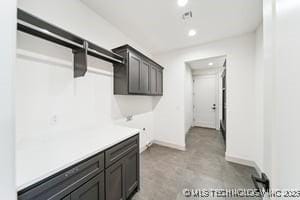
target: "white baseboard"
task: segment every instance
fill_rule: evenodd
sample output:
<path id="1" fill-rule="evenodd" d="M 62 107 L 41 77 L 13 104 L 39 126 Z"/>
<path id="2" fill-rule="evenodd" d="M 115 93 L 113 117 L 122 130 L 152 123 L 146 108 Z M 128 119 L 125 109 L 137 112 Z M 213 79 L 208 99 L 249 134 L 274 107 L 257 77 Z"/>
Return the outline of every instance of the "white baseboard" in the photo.
<path id="1" fill-rule="evenodd" d="M 226 154 L 225 159 L 226 161 L 235 163 L 248 166 L 255 168 L 255 169 L 259 175 L 263 172 L 262 171 L 258 165 L 257 164 L 257 163 L 251 160 L 248 160 L 232 156 L 230 156 Z"/>
<path id="2" fill-rule="evenodd" d="M 162 146 L 163 146 L 179 150 L 184 151 L 186 150 L 186 147 L 184 146 L 179 145 L 166 142 L 155 140 L 154 139 L 152 143 L 155 144 Z"/>
<path id="3" fill-rule="evenodd" d="M 190 126 L 188 130 L 185 134 L 186 136 L 188 134 L 193 127 L 194 126 Z"/>
<path id="4" fill-rule="evenodd" d="M 146 150 L 150 147 L 152 146 L 153 142 L 153 141 L 150 142 L 140 148 L 140 153 L 144 152 Z"/>
<path id="5" fill-rule="evenodd" d="M 141 147 L 140 149 L 140 153 L 144 152 L 147 148 L 146 144 L 145 146 Z"/>

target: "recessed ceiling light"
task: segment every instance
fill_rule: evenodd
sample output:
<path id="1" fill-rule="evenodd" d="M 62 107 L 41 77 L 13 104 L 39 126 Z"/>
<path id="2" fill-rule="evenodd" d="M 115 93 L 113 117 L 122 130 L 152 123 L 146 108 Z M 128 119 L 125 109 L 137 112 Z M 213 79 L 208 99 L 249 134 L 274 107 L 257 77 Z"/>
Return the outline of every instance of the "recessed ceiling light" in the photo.
<path id="1" fill-rule="evenodd" d="M 190 36 L 191 37 L 196 35 L 196 30 L 192 29 L 188 32 L 189 37 Z"/>
<path id="2" fill-rule="evenodd" d="M 215 65 L 211 62 L 207 64 L 210 66 L 212 66 Z"/>
<path id="3" fill-rule="evenodd" d="M 183 7 L 187 4 L 188 0 L 179 0 L 177 1 L 178 5 L 178 6 Z"/>

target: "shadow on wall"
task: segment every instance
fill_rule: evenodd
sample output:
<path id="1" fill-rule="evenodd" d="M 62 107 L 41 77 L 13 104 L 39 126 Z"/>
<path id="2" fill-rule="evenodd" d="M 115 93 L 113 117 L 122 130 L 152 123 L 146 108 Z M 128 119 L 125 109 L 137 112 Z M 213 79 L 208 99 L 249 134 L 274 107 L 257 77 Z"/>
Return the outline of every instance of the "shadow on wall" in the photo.
<path id="1" fill-rule="evenodd" d="M 114 120 L 116 120 L 124 118 L 128 116 L 140 115 L 145 113 L 152 112 L 153 110 L 156 106 L 159 101 L 160 98 L 155 98 L 147 96 L 143 96 L 117 95 L 113 95 L 113 99 L 114 103 L 112 105 L 112 116 Z"/>
<path id="2" fill-rule="evenodd" d="M 54 99 L 46 104 L 51 111 L 56 108 L 58 104 L 66 103 L 66 106 L 73 107 L 65 110 L 63 114 L 67 114 L 72 116 L 74 112 L 79 113 L 77 107 L 81 107 L 84 112 L 90 108 L 90 112 L 94 112 L 99 119 L 118 120 L 122 120 L 129 116 L 145 114 L 153 111 L 159 102 L 160 97 L 119 95 L 113 95 L 113 68 L 112 64 L 89 56 L 88 61 L 88 72 L 84 77 L 73 79 L 73 55 L 70 49 L 57 45 L 42 39 L 36 38 L 26 34 L 18 32 L 18 48 L 19 52 L 18 57 L 23 60 L 32 62 L 27 68 L 31 67 L 33 72 L 37 75 L 36 80 L 32 78 L 33 74 L 26 73 L 31 81 L 39 84 L 42 89 L 30 95 L 31 96 L 38 94 L 41 95 L 49 100 L 50 97 Z M 24 91 L 24 87 L 27 88 L 27 86 L 20 82 L 20 91 Z M 21 77 L 21 70 L 25 70 L 22 63 L 18 68 Z M 85 116 L 86 119 L 90 119 L 93 116 Z M 77 102 L 75 107 L 70 106 L 75 102 Z M 34 106 L 30 101 L 28 106 Z M 39 77 L 44 80 L 38 80 Z"/>
<path id="3" fill-rule="evenodd" d="M 160 99 L 163 97 L 159 96 L 155 96 L 154 98 L 153 96 L 152 106 L 152 110 L 156 110 L 155 109 L 160 101 Z"/>

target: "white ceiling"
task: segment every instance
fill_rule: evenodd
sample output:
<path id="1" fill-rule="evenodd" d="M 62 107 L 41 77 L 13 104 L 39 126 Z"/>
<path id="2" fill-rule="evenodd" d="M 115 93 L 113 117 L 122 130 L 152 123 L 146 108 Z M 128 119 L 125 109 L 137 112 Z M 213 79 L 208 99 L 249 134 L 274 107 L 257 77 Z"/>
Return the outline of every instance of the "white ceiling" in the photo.
<path id="1" fill-rule="evenodd" d="M 262 0 L 189 0 L 188 4 L 184 7 L 179 7 L 176 0 L 80 0 L 108 21 L 117 27 L 128 36 L 149 50 L 153 53 L 158 53 L 200 44 L 246 33 L 254 31 L 262 20 Z M 193 12 L 193 19 L 186 21 L 182 20 L 182 14 L 190 10 Z M 187 34 L 191 28 L 196 29 L 197 35 L 193 37 L 188 37 Z"/>
<path id="2" fill-rule="evenodd" d="M 208 58 L 196 60 L 187 62 L 187 63 L 191 68 L 194 71 L 201 70 L 205 70 L 214 69 L 222 67 L 225 61 L 226 57 L 227 56 L 220 56 L 216 57 Z M 211 65 L 210 67 L 209 63 L 213 63 L 212 67 Z"/>

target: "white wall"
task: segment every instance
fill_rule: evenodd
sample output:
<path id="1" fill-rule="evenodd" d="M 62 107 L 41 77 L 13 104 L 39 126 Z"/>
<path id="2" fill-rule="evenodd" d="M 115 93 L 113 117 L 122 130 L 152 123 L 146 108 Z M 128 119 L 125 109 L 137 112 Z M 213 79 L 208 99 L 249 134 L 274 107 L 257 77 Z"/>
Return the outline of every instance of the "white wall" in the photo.
<path id="1" fill-rule="evenodd" d="M 175 144 L 180 145 L 185 145 L 184 134 L 185 136 L 184 125 L 184 78 L 185 62 L 187 61 L 225 55 L 227 56 L 227 83 L 228 87 L 227 100 L 227 109 L 228 113 L 227 124 L 227 146 L 226 155 L 232 157 L 254 161 L 257 156 L 253 144 L 257 141 L 253 141 L 253 134 L 256 130 L 255 125 L 255 116 L 254 85 L 255 53 L 255 33 L 251 33 L 245 35 L 214 42 L 200 46 L 179 50 L 156 56 L 157 60 L 165 67 L 164 82 L 164 87 L 165 93 L 154 112 L 154 123 L 156 126 L 155 137 L 159 137 L 162 141 L 171 141 Z"/>
<path id="2" fill-rule="evenodd" d="M 300 86 L 299 81 L 300 67 L 299 69 L 300 62 L 299 58 L 300 46 L 300 42 L 299 38 L 300 32 L 300 28 L 298 25 L 300 21 L 300 2 L 293 0 L 276 0 L 276 7 L 277 12 L 276 17 L 276 52 L 275 57 L 276 61 L 275 82 L 276 91 L 275 93 L 277 101 L 276 104 L 276 112 L 275 129 L 277 133 L 276 137 L 278 137 L 278 149 L 280 149 L 277 162 L 280 176 L 277 187 L 282 188 L 300 188 L 300 163 L 299 159 L 294 159 L 295 157 L 299 157 L 300 148 L 299 144 L 300 138 L 299 130 L 300 96 Z"/>
<path id="3" fill-rule="evenodd" d="M 85 130 L 91 128 L 105 126 L 105 124 L 115 122 L 120 124 L 138 128 L 146 128 L 146 131 L 141 134 L 141 145 L 144 146 L 153 139 L 153 133 L 152 114 L 153 106 L 151 97 L 135 96 L 113 96 L 112 65 L 94 58 L 89 57 L 89 67 L 95 68 L 101 73 L 96 73 L 89 71 L 85 77 L 73 79 L 72 62 L 72 55 L 71 50 L 37 38 L 22 33 L 18 33 L 18 54 L 16 76 L 17 74 L 16 93 L 16 125 L 18 141 L 24 139 L 30 134 L 41 134 L 51 131 L 59 131 L 77 129 Z M 57 0 L 49 1 L 27 0 L 20 0 L 18 6 L 27 11 L 67 30 L 96 43 L 108 49 L 125 44 L 130 44 L 142 51 L 149 56 L 147 52 L 132 40 L 128 38 L 113 26 L 97 15 L 78 0 L 67 0 L 61 1 Z M 129 115 L 134 115 L 133 120 L 129 123 L 125 123 L 125 117 Z"/>
<path id="4" fill-rule="evenodd" d="M 147 145 L 152 142 L 155 139 L 153 135 L 154 131 L 153 114 L 153 112 L 149 112 L 141 114 L 140 114 L 137 116 L 133 117 L 133 120 L 127 122 L 126 120 L 122 119 L 117 120 L 116 123 L 118 123 L 120 125 L 141 129 L 140 135 L 143 137 L 140 137 L 140 147 L 141 147 L 140 151 L 144 151 L 146 149 L 146 145 Z M 132 103 L 134 102 L 136 101 L 132 101 Z"/>
<path id="5" fill-rule="evenodd" d="M 273 173 L 277 173 L 277 168 L 274 161 L 277 156 L 275 151 L 272 152 L 272 146 L 275 145 L 277 139 L 274 134 L 275 133 L 274 126 L 275 110 L 275 106 L 276 102 L 274 93 L 275 89 L 274 80 L 275 69 L 274 71 L 275 63 L 275 13 L 275 4 L 276 0 L 264 0 L 263 11 L 263 45 L 264 49 L 263 53 L 264 59 L 264 112 L 264 148 L 263 171 L 268 175 L 271 180 L 271 185 L 275 185 L 272 183 L 277 182 L 276 177 L 277 176 L 273 176 Z"/>
<path id="6" fill-rule="evenodd" d="M 15 51 L 16 21 L 16 1 L 12 0 L 10 1 L 1 1 L 0 5 L 1 19 L 0 17 L 1 30 L 1 34 L 0 41 L 1 45 L 0 52 L 0 91 L 1 95 L 0 100 L 0 155 L 1 162 L 0 167 L 0 195 L 1 199 L 10 200 L 16 199 L 15 176 L 15 146 L 14 115 L 13 106 L 14 102 L 13 89 L 13 79 L 15 68 Z"/>
<path id="7" fill-rule="evenodd" d="M 185 123 L 185 133 L 187 133 L 192 126 L 193 124 L 193 79 L 192 72 L 191 68 L 187 65 L 185 67 L 185 80 L 184 102 L 184 111 L 185 117 L 184 115 Z"/>
<path id="8" fill-rule="evenodd" d="M 261 171 L 262 169 L 263 171 L 263 154 L 264 126 L 264 78 L 263 57 L 263 25 L 261 24 L 258 28 L 256 32 L 256 51 L 255 57 L 256 55 L 255 64 L 255 93 L 256 115 L 255 117 L 256 121 L 256 130 L 253 134 L 254 140 L 256 141 L 255 146 L 256 156 L 257 154 L 256 163 Z"/>
<path id="9" fill-rule="evenodd" d="M 267 171 L 270 176 L 272 187 L 282 189 L 291 189 L 300 188 L 300 172 L 299 174 L 300 163 L 298 158 L 300 149 L 299 142 L 300 138 L 299 131 L 299 127 L 300 97 L 299 93 L 300 89 L 299 78 L 300 69 L 299 66 L 300 62 L 299 58 L 300 46 L 299 34 L 300 34 L 299 22 L 300 16 L 300 2 L 293 0 L 269 0 L 264 2 L 264 16 L 266 17 L 264 22 L 265 40 L 265 66 L 269 74 L 266 80 L 266 89 L 272 88 L 266 95 L 267 101 L 273 98 L 268 110 L 264 111 L 267 116 L 274 115 L 266 125 L 266 138 L 265 143 L 266 147 L 265 162 Z M 274 84 L 271 87 L 269 84 L 270 82 Z"/>
<path id="10" fill-rule="evenodd" d="M 167 57 L 163 56 L 156 59 L 164 67 L 164 75 L 163 80 L 164 94 L 156 104 L 155 102 L 154 121 L 155 126 L 154 131 L 155 135 L 154 136 L 156 140 L 178 146 L 178 147 L 185 150 L 185 131 L 184 106 L 185 68 L 185 64 L 183 59 L 179 64 L 180 66 L 178 67 L 178 54 L 171 57 Z"/>

